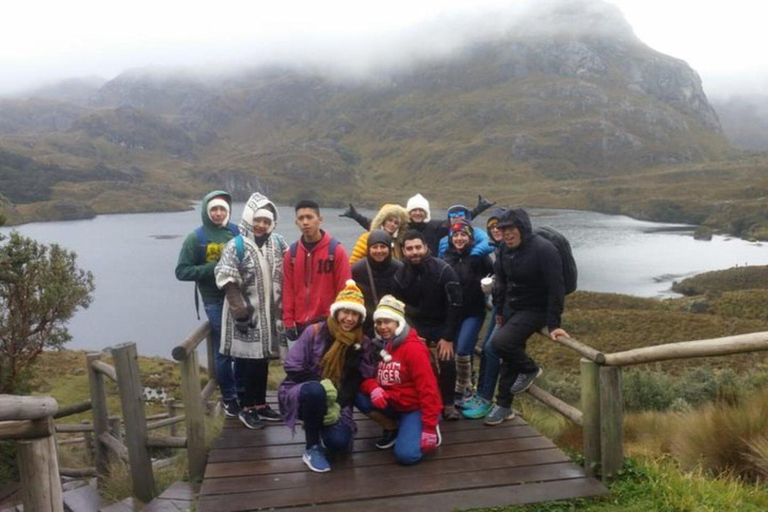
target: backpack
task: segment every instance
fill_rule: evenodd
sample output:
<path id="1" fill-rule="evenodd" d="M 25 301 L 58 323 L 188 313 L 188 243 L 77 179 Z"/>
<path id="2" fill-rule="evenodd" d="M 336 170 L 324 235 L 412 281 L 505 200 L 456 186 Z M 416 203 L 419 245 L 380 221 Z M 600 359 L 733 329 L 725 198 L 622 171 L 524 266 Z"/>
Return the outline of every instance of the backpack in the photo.
<path id="1" fill-rule="evenodd" d="M 570 244 L 566 237 L 553 228 L 546 226 L 534 228 L 533 232 L 552 243 L 558 251 L 561 257 L 565 294 L 567 295 L 573 292 L 577 289 L 577 279 L 578 275 L 577 268 Z"/>
<path id="2" fill-rule="evenodd" d="M 331 263 L 331 268 L 333 265 L 334 257 L 336 249 L 340 242 L 332 236 L 328 248 L 328 259 Z M 298 245 L 299 241 L 291 243 L 290 250 L 291 264 L 293 265 L 295 261 L 296 256 L 298 249 Z"/>

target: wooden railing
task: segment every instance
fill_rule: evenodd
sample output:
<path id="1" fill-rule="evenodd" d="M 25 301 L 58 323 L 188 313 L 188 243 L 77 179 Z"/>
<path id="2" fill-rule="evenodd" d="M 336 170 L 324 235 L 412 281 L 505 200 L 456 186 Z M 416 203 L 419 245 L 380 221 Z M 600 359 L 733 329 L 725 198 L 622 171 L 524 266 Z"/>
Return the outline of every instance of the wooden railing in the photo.
<path id="1" fill-rule="evenodd" d="M 699 340 L 645 347 L 611 354 L 605 354 L 572 338 L 558 337 L 557 342 L 581 355 L 580 369 L 581 373 L 581 411 L 534 385 L 527 391 L 530 395 L 559 413 L 583 429 L 583 447 L 586 473 L 591 476 L 601 473 L 603 481 L 610 481 L 617 476 L 623 465 L 623 422 L 622 367 L 631 365 L 690 358 L 720 356 L 759 351 L 768 351 L 768 332 L 755 333 L 705 340 Z M 541 333 L 549 339 L 546 329 Z"/>
<path id="2" fill-rule="evenodd" d="M 54 436 L 53 416 L 57 413 L 58 407 L 56 400 L 50 397 L 27 397 L 8 395 L 0 395 L 0 440 L 12 439 L 17 441 L 17 455 L 23 505 L 25 511 L 46 512 L 64 512 L 56 444 Z"/>

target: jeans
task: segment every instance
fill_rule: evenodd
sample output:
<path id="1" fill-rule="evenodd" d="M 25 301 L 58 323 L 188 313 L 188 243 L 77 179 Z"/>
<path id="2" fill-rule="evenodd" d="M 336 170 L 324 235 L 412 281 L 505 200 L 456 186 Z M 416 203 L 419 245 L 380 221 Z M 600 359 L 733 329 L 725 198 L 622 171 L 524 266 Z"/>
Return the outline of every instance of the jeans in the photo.
<path id="1" fill-rule="evenodd" d="M 512 314 L 501 327 L 497 329 L 492 338 L 493 349 L 501 358 L 501 364 L 499 380 L 499 390 L 497 398 L 497 404 L 502 407 L 510 407 L 512 402 L 512 395 L 509 390 L 514 383 L 519 373 L 530 373 L 538 371 L 538 365 L 525 353 L 526 343 L 529 337 L 540 330 L 546 325 L 547 317 L 546 312 L 532 311 L 520 311 Z"/>
<path id="2" fill-rule="evenodd" d="M 372 403 L 369 396 L 362 393 L 357 393 L 355 400 L 355 406 L 366 415 L 374 410 L 379 410 L 388 417 L 395 419 L 399 421 L 398 433 L 396 439 L 394 447 L 394 452 L 397 462 L 403 465 L 411 465 L 415 464 L 421 460 L 423 456 L 421 449 L 421 436 L 423 428 L 421 410 L 414 411 L 405 413 L 396 411 L 389 405 L 383 410 L 376 408 Z"/>
<path id="3" fill-rule="evenodd" d="M 241 392 L 238 388 L 238 396 L 241 406 L 247 408 L 265 405 L 269 367 L 269 362 L 268 358 L 258 359 L 234 358 L 235 374 L 243 383 L 243 388 Z"/>
<path id="4" fill-rule="evenodd" d="M 490 322 L 482 346 L 482 352 L 479 371 L 477 393 L 480 397 L 490 402 L 493 398 L 500 370 L 500 359 L 494 350 L 491 341 L 492 337 L 499 327 L 496 323 L 496 318 L 497 309 L 493 308 L 490 315 Z"/>
<path id="5" fill-rule="evenodd" d="M 468 355 L 473 356 L 479 333 L 482 327 L 485 316 L 484 314 L 480 316 L 473 316 L 464 318 L 460 325 L 456 343 L 455 351 L 457 356 L 464 356 Z"/>
<path id="6" fill-rule="evenodd" d="M 215 373 L 223 400 L 233 400 L 237 399 L 237 385 L 235 379 L 235 374 L 233 366 L 234 360 L 230 357 L 220 353 L 220 347 L 222 323 L 223 302 L 203 305 L 211 327 L 211 335 L 212 339 L 215 364 Z"/>
<path id="7" fill-rule="evenodd" d="M 307 448 L 320 444 L 321 437 L 326 449 L 332 452 L 342 453 L 351 451 L 353 436 L 352 427 L 339 421 L 329 426 L 323 426 L 323 419 L 327 411 L 327 399 L 325 390 L 319 382 L 315 381 L 303 383 L 299 396 L 299 419 L 303 420 Z"/>

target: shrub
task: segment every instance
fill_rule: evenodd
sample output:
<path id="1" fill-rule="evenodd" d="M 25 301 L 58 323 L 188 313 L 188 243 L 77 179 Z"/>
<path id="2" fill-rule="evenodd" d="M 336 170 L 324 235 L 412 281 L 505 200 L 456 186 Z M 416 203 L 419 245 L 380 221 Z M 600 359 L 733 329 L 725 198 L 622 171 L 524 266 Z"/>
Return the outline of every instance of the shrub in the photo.
<path id="1" fill-rule="evenodd" d="M 642 369 L 627 371 L 624 375 L 623 390 L 624 406 L 627 411 L 645 411 L 649 410 L 662 411 L 666 410 L 670 407 L 677 397 L 672 377 L 662 371 L 651 371 Z"/>

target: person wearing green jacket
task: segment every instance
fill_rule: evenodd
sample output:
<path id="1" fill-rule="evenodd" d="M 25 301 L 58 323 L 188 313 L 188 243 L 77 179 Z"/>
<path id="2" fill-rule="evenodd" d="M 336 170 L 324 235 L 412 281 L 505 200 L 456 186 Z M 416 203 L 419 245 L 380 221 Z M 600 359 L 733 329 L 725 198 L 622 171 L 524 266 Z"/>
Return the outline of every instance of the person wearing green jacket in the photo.
<path id="1" fill-rule="evenodd" d="M 177 279 L 184 281 L 194 281 L 202 299 L 207 317 L 210 323 L 216 369 L 215 370 L 222 398 L 222 405 L 227 416 L 236 417 L 240 411 L 237 399 L 236 382 L 233 367 L 233 359 L 220 353 L 219 348 L 220 343 L 224 294 L 216 285 L 214 270 L 227 242 L 239 233 L 237 226 L 229 222 L 232 202 L 231 195 L 225 191 L 215 190 L 206 195 L 201 204 L 202 225 L 197 228 L 185 238 L 179 256 L 175 272 Z"/>

